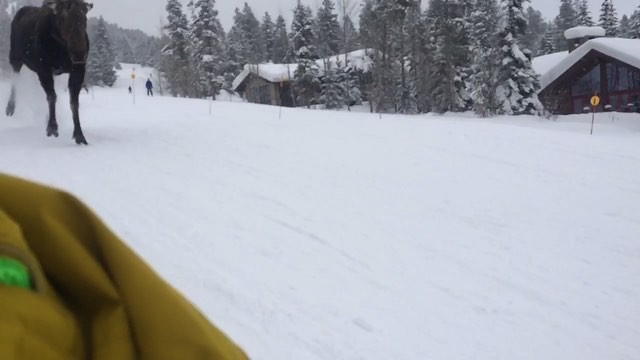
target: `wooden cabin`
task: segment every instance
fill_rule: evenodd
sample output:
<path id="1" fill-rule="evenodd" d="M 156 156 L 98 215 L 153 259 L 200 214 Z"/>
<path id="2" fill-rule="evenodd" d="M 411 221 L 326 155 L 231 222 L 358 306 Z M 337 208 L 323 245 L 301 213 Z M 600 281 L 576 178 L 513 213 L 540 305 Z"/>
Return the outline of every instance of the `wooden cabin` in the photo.
<path id="1" fill-rule="evenodd" d="M 244 70 L 233 80 L 232 90 L 238 92 L 249 102 L 254 103 L 290 107 L 296 107 L 295 92 L 292 87 L 292 83 L 298 64 L 278 64 L 268 63 L 266 64 L 246 64 Z M 323 59 L 316 60 L 319 71 L 319 79 L 323 78 L 323 70 L 328 67 L 333 69 L 338 68 L 343 68 L 355 73 L 367 74 L 373 65 L 373 56 L 380 55 L 377 51 L 370 49 L 362 49 L 344 54 L 337 55 Z"/>
<path id="2" fill-rule="evenodd" d="M 608 38 L 599 38 L 591 37 L 580 41 L 568 39 L 575 48 L 568 52 L 552 54 L 534 59 L 534 69 L 540 73 L 541 89 L 539 93 L 539 97 L 549 112 L 557 114 L 576 114 L 591 111 L 590 98 L 597 94 L 601 100 L 595 111 L 617 111 L 621 112 L 640 111 L 640 40 L 636 39 Z M 544 68 L 540 68 L 541 63 L 545 63 Z"/>
<path id="3" fill-rule="evenodd" d="M 244 95 L 245 99 L 252 103 L 281 106 L 290 107 L 294 107 L 295 103 L 292 91 L 290 78 L 288 72 L 295 72 L 294 64 L 265 64 L 263 65 L 257 65 L 245 68 L 241 73 L 234 81 L 233 86 L 233 90 Z M 287 73 L 287 76 L 282 76 L 280 71 L 275 77 L 273 71 L 267 72 L 268 68 L 272 70 L 278 68 L 273 65 L 278 65 L 290 67 Z M 260 67 L 264 67 L 263 72 L 260 71 Z"/>

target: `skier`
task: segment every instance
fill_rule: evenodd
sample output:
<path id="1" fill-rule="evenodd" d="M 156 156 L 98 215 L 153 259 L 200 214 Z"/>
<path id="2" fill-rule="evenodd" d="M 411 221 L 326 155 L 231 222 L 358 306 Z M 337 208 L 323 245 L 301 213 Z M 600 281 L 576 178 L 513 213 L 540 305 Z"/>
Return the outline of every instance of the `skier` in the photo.
<path id="1" fill-rule="evenodd" d="M 153 85 L 150 79 L 148 79 L 146 83 L 147 95 L 149 96 L 153 96 Z"/>
<path id="2" fill-rule="evenodd" d="M 172 287 L 163 280 L 121 240 L 82 202 L 68 193 L 5 175 L 0 173 L 0 286 L 0 354 L 2 359 L 118 359 L 122 360 L 145 359 L 171 359 L 194 360 L 200 359 L 247 360 L 246 354 Z"/>

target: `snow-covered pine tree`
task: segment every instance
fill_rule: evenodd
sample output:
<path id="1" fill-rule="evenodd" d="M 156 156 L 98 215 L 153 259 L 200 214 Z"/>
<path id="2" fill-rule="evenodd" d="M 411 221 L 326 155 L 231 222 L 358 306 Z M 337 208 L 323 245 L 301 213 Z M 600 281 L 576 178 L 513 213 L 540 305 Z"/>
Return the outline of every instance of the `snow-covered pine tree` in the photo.
<path id="1" fill-rule="evenodd" d="M 100 66 L 101 61 L 99 53 L 94 43 L 93 43 L 88 56 L 86 68 L 85 79 L 85 83 L 89 86 L 104 86 L 102 81 L 101 64 Z"/>
<path id="2" fill-rule="evenodd" d="M 320 99 L 326 109 L 338 109 L 343 107 L 344 103 L 344 84 L 339 83 L 340 77 L 337 73 L 338 69 L 333 67 L 328 58 L 332 56 L 337 55 L 340 51 L 340 34 L 342 33 L 335 9 L 335 4 L 333 0 L 323 0 L 317 14 L 317 47 L 319 57 L 323 59 L 324 85 L 323 83 Z M 345 71 L 342 64 L 340 71 Z"/>
<path id="3" fill-rule="evenodd" d="M 227 61 L 225 65 L 225 73 L 234 78 L 241 72 L 245 64 L 250 62 L 247 52 L 242 29 L 243 17 L 243 13 L 236 7 L 233 19 L 234 22 L 228 34 L 226 43 L 227 57 Z"/>
<path id="4" fill-rule="evenodd" d="M 290 44 L 285 20 L 283 16 L 279 15 L 276 19 L 274 31 L 274 42 L 272 52 L 272 56 L 271 60 L 275 63 L 289 63 L 293 60 L 292 55 L 293 53 Z"/>
<path id="5" fill-rule="evenodd" d="M 250 63 L 255 64 L 261 63 L 267 60 L 265 44 L 260 32 L 260 23 L 257 19 L 248 3 L 245 2 L 242 12 L 242 22 L 241 31 L 246 49 L 245 56 Z"/>
<path id="6" fill-rule="evenodd" d="M 498 27 L 498 5 L 495 0 L 477 0 L 470 18 L 471 31 L 470 35 L 472 48 L 472 74 L 470 80 L 470 91 L 473 102 L 473 109 L 475 113 L 483 117 L 489 117 L 498 113 L 503 106 L 497 98 L 498 76 L 499 65 L 501 52 L 497 45 L 497 38 L 496 34 Z"/>
<path id="7" fill-rule="evenodd" d="M 0 78 L 7 74 L 11 73 L 9 62 L 8 63 L 10 44 L 10 40 L 8 34 L 10 34 L 10 30 L 11 18 L 10 14 L 6 11 L 8 8 L 8 4 L 7 0 L 0 0 L 0 34 L 4 34 L 0 38 Z"/>
<path id="8" fill-rule="evenodd" d="M 202 93 L 199 78 L 198 66 L 200 62 L 195 55 L 197 46 L 199 41 L 196 37 L 194 30 L 194 22 L 197 17 L 196 13 L 195 2 L 194 0 L 187 1 L 187 19 L 189 20 L 187 38 L 188 49 L 187 50 L 189 58 L 189 67 L 191 70 L 189 74 L 188 84 L 190 85 L 188 92 L 185 96 L 191 97 L 200 98 Z"/>
<path id="9" fill-rule="evenodd" d="M 137 59 L 135 55 L 132 47 L 130 43 L 130 42 L 125 39 L 122 42 L 122 46 L 120 50 L 119 62 L 130 63 L 135 63 L 133 64 L 139 63 L 139 59 Z"/>
<path id="10" fill-rule="evenodd" d="M 466 111 L 471 106 L 471 100 L 467 91 L 468 87 L 468 74 L 470 65 L 468 27 L 464 17 L 466 11 L 461 0 L 431 0 L 428 10 L 429 23 L 431 27 L 430 33 L 434 38 L 434 64 L 430 75 L 433 80 L 430 94 L 433 99 L 433 110 L 440 113 Z"/>
<path id="11" fill-rule="evenodd" d="M 416 99 L 415 78 L 412 69 L 416 60 L 411 52 L 413 40 L 409 34 L 413 29 L 407 25 L 409 10 L 418 7 L 419 1 L 413 0 L 402 1 L 390 0 L 366 0 L 360 15 L 360 30 L 362 46 L 374 50 L 369 53 L 374 62 L 371 70 L 367 73 L 360 76 L 361 91 L 370 103 L 372 111 L 381 112 L 402 112 L 413 113 L 417 111 Z M 419 22 L 417 18 L 413 25 Z"/>
<path id="12" fill-rule="evenodd" d="M 526 31 L 526 19 L 523 13 L 522 5 L 525 0 L 501 0 L 499 31 L 499 45 L 502 52 L 499 73 L 498 101 L 503 104 L 502 114 L 537 114 L 541 112 L 542 106 L 537 95 L 537 91 L 540 87 L 538 76 L 532 68 L 529 50 L 521 50 L 517 44 L 517 38 Z"/>
<path id="13" fill-rule="evenodd" d="M 396 86 L 395 82 L 396 76 L 394 66 L 394 52 L 393 45 L 394 38 L 404 16 L 404 9 L 393 0 L 366 0 L 360 15 L 360 32 L 362 37 L 363 45 L 368 48 L 377 49 L 376 53 L 372 54 L 374 62 L 371 85 L 366 90 L 368 98 L 375 112 L 393 112 L 397 111 L 396 102 Z"/>
<path id="14" fill-rule="evenodd" d="M 555 43 L 555 35 L 557 30 L 553 26 L 549 26 L 544 35 L 541 42 L 540 48 L 538 52 L 538 56 L 544 55 L 551 54 L 556 52 Z"/>
<path id="15" fill-rule="evenodd" d="M 433 105 L 433 100 L 431 96 L 430 90 L 433 86 L 433 82 L 437 80 L 431 78 L 430 75 L 434 66 L 435 38 L 430 34 L 433 29 L 430 25 L 426 12 L 423 12 L 421 16 L 420 21 L 417 25 L 416 34 L 421 34 L 415 43 L 416 49 L 416 63 L 415 67 L 416 87 L 416 91 L 417 103 L 419 112 L 423 113 L 432 111 Z"/>
<path id="16" fill-rule="evenodd" d="M 114 69 L 115 65 L 115 57 L 106 27 L 104 19 L 100 16 L 98 23 L 95 36 L 91 44 L 87 67 L 86 82 L 90 85 L 106 86 L 111 87 L 115 82 L 117 78 L 116 73 Z"/>
<path id="17" fill-rule="evenodd" d="M 168 91 L 169 85 L 166 72 L 163 71 L 165 60 L 165 56 L 162 50 L 171 42 L 167 34 L 163 32 L 155 45 L 157 50 L 152 55 L 153 59 L 152 61 L 156 69 L 158 69 L 158 77 L 156 80 L 157 90 L 160 95 L 164 95 L 164 91 Z M 161 28 L 164 29 L 164 24 L 161 24 Z"/>
<path id="18" fill-rule="evenodd" d="M 341 29 L 337 19 L 337 15 L 335 9 L 335 4 L 333 0 L 323 0 L 317 14 L 317 25 L 318 29 L 317 36 L 317 43 L 318 53 L 321 58 L 324 58 L 338 54 L 340 51 L 340 39 Z"/>
<path id="19" fill-rule="evenodd" d="M 320 97 L 320 101 L 325 109 L 340 109 L 344 107 L 346 90 L 343 80 L 344 67 L 339 62 L 333 66 L 327 66 L 324 75 L 322 86 L 322 92 Z"/>
<path id="20" fill-rule="evenodd" d="M 345 53 L 357 50 L 361 48 L 359 38 L 359 33 L 352 20 L 352 17 L 357 7 L 361 6 L 358 0 L 337 0 L 337 9 L 339 16 L 339 20 L 342 32 L 340 35 L 340 45 L 339 47 L 342 53 Z M 344 65 L 348 67 L 348 64 Z"/>
<path id="21" fill-rule="evenodd" d="M 319 67 L 317 63 L 309 58 L 311 56 L 305 48 L 301 48 L 297 53 L 298 57 L 298 65 L 294 72 L 294 89 L 296 96 L 296 104 L 299 106 L 304 106 L 309 107 L 318 102 L 318 94 L 320 94 L 322 90 L 322 85 L 319 79 Z"/>
<path id="22" fill-rule="evenodd" d="M 368 48 L 372 48 L 376 43 L 376 32 L 375 23 L 376 17 L 373 11 L 374 0 L 364 0 L 359 16 L 359 27 L 360 39 L 363 47 Z"/>
<path id="23" fill-rule="evenodd" d="M 187 3 L 187 17 L 191 19 L 193 19 L 196 17 L 196 13 L 195 4 L 194 0 L 189 0 Z"/>
<path id="24" fill-rule="evenodd" d="M 635 10 L 630 19 L 628 37 L 634 39 L 640 39 L 640 6 L 637 6 L 639 7 Z"/>
<path id="25" fill-rule="evenodd" d="M 273 62 L 274 56 L 275 34 L 275 25 L 269 13 L 265 12 L 262 19 L 261 28 L 261 35 L 264 43 L 265 53 L 265 60 Z"/>
<path id="26" fill-rule="evenodd" d="M 341 45 L 340 47 L 342 52 L 349 52 L 357 50 L 361 48 L 360 43 L 358 30 L 355 26 L 350 16 L 347 15 L 342 18 L 342 32 Z"/>
<path id="27" fill-rule="evenodd" d="M 338 76 L 344 87 L 345 93 L 344 100 L 350 112 L 352 104 L 361 103 L 361 93 L 359 89 L 360 85 L 354 70 L 349 63 L 348 53 L 359 48 L 359 42 L 357 30 L 351 19 L 350 15 L 353 11 L 355 7 L 355 3 L 351 0 L 338 0 L 339 11 L 342 15 L 341 22 L 341 30 L 339 42 L 339 48 L 344 57 L 342 58 L 344 69 Z"/>
<path id="28" fill-rule="evenodd" d="M 143 43 L 139 43 L 134 52 L 141 66 L 152 67 L 156 67 L 157 65 L 155 62 L 156 54 L 160 53 L 159 39 L 154 37 L 150 37 Z"/>
<path id="29" fill-rule="evenodd" d="M 534 54 L 538 53 L 542 39 L 548 26 L 541 12 L 529 6 L 526 12 L 527 24 L 528 22 L 527 32 L 519 40 L 519 46 L 522 48 L 531 50 Z"/>
<path id="30" fill-rule="evenodd" d="M 189 32 L 187 19 L 182 9 L 182 3 L 178 0 L 168 0 L 166 6 L 168 23 L 165 27 L 169 41 L 167 45 L 162 50 L 162 54 L 161 71 L 168 81 L 169 89 L 172 95 L 185 97 L 189 95 L 192 86 L 189 82 L 191 71 L 189 57 L 189 49 L 188 36 Z"/>
<path id="31" fill-rule="evenodd" d="M 568 43 L 564 36 L 564 32 L 568 29 L 578 26 L 577 16 L 577 12 L 574 6 L 573 0 L 561 0 L 561 4 L 559 9 L 559 13 L 555 19 L 554 18 L 554 23 L 556 31 L 555 40 L 555 46 L 558 51 L 564 51 L 568 49 Z"/>
<path id="32" fill-rule="evenodd" d="M 197 80 L 198 97 L 206 97 L 210 96 L 215 97 L 219 92 L 223 84 L 222 70 L 223 70 L 224 55 L 223 39 L 220 33 L 221 27 L 218 17 L 218 12 L 215 8 L 215 0 L 197 0 L 195 3 L 195 14 L 192 23 L 193 44 L 192 45 L 192 57 L 195 61 L 194 72 L 197 76 Z"/>
<path id="33" fill-rule="evenodd" d="M 338 71 L 338 76 L 340 83 L 344 85 L 345 93 L 344 102 L 349 108 L 354 105 L 358 105 L 362 104 L 363 98 L 362 100 L 361 82 L 362 78 L 366 76 L 365 71 L 361 69 L 357 69 L 352 66 L 347 66 L 343 71 Z"/>
<path id="34" fill-rule="evenodd" d="M 604 0 L 601 7 L 601 11 L 599 21 L 599 26 L 605 29 L 607 37 L 616 37 L 618 33 L 618 20 L 617 13 L 612 0 Z"/>
<path id="35" fill-rule="evenodd" d="M 418 113 L 418 107 L 416 93 L 416 66 L 418 62 L 418 56 L 415 44 L 418 35 L 417 31 L 421 18 L 421 14 L 420 1 L 405 1 L 404 16 L 400 16 L 398 25 L 393 34 L 394 39 L 392 49 L 396 64 L 395 95 L 396 112 L 404 114 L 414 114 Z"/>
<path id="36" fill-rule="evenodd" d="M 340 22 L 341 31 L 339 41 L 339 48 L 344 57 L 342 58 L 344 69 L 338 77 L 344 86 L 345 92 L 345 103 L 350 111 L 351 104 L 361 103 L 361 93 L 359 89 L 359 82 L 357 79 L 356 71 L 350 65 L 346 54 L 359 48 L 358 32 L 351 19 L 351 15 L 359 4 L 356 3 L 355 0 L 337 0 L 338 11 L 341 15 Z"/>
<path id="37" fill-rule="evenodd" d="M 291 40 L 298 65 L 294 73 L 294 89 L 296 93 L 297 104 L 308 107 L 312 104 L 316 103 L 318 94 L 321 90 L 321 84 L 319 78 L 319 68 L 316 62 L 318 58 L 317 50 L 315 46 L 317 36 L 313 29 L 313 21 L 311 9 L 307 6 L 302 5 L 301 0 L 298 0 L 293 12 L 293 18 L 291 30 Z"/>
<path id="38" fill-rule="evenodd" d="M 624 14 L 620 21 L 618 29 L 618 36 L 622 38 L 630 38 L 630 20 L 628 16 Z"/>
<path id="39" fill-rule="evenodd" d="M 379 77 L 379 63 L 381 63 L 383 58 L 378 46 L 382 46 L 382 42 L 381 37 L 377 35 L 381 28 L 376 28 L 376 15 L 373 11 L 373 0 L 364 0 L 363 6 L 359 16 L 359 29 L 361 45 L 365 48 L 376 49 L 371 55 L 374 63 L 372 65 L 370 71 L 370 77 L 367 82 L 361 83 L 361 93 L 364 99 L 368 100 L 371 112 L 376 111 L 376 96 L 377 84 Z"/>
<path id="40" fill-rule="evenodd" d="M 595 25 L 591 15 L 589 7 L 588 0 L 576 0 L 577 8 L 577 26 L 588 26 L 590 27 Z"/>
<path id="41" fill-rule="evenodd" d="M 293 20 L 291 26 L 291 42 L 297 58 L 305 58 L 314 60 L 319 59 L 316 44 L 317 35 L 313 29 L 313 19 L 312 11 L 308 6 L 304 6 L 301 2 L 301 0 L 297 0 L 297 4 L 293 10 Z M 303 53 L 299 54 L 300 50 Z"/>

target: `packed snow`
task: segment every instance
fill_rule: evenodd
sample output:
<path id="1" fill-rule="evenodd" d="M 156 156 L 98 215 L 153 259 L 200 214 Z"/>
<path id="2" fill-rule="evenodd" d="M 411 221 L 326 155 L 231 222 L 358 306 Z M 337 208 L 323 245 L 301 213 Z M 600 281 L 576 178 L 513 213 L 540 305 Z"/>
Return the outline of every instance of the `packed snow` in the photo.
<path id="1" fill-rule="evenodd" d="M 72 123 L 63 81 L 58 80 L 60 138 L 45 137 L 46 103 L 35 77 L 25 70 L 18 94 L 15 117 L 0 116 L 0 171 L 63 188 L 82 198 L 135 250 L 256 359 L 365 359 L 632 360 L 640 356 L 640 114 L 597 113 L 594 136 L 589 136 L 590 116 L 578 115 L 551 121 L 531 117 L 479 119 L 468 116 L 401 116 L 282 108 L 243 103 L 144 96 L 143 86 L 136 86 L 137 102 L 127 93 L 130 72 L 124 69 L 116 87 L 81 94 L 81 119 L 89 146 L 76 146 L 71 139 Z M 8 85 L 0 82 L 0 94 L 8 94 Z"/>
<path id="2" fill-rule="evenodd" d="M 578 26 L 566 30 L 564 33 L 565 39 L 572 39 L 590 37 L 605 37 L 606 33 L 605 29 L 599 26 Z"/>
<path id="3" fill-rule="evenodd" d="M 121 69 L 116 71 L 117 77 L 117 83 L 113 85 L 116 88 L 126 88 L 129 86 L 137 87 L 142 90 L 145 89 L 145 84 L 148 78 L 153 82 L 157 82 L 159 78 L 159 74 L 157 70 L 150 67 L 146 67 L 135 64 L 121 63 Z"/>

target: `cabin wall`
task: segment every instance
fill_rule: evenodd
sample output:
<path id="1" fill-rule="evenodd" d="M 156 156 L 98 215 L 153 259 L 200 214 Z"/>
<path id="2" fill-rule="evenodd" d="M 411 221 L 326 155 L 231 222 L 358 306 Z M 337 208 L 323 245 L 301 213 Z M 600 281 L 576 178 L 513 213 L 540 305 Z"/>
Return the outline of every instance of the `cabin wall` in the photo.
<path id="1" fill-rule="evenodd" d="M 280 106 L 282 102 L 280 95 L 280 85 L 277 83 L 272 83 L 262 78 L 255 76 L 251 76 L 251 78 L 247 80 L 247 84 L 245 90 L 245 94 L 247 101 L 254 103 Z"/>

